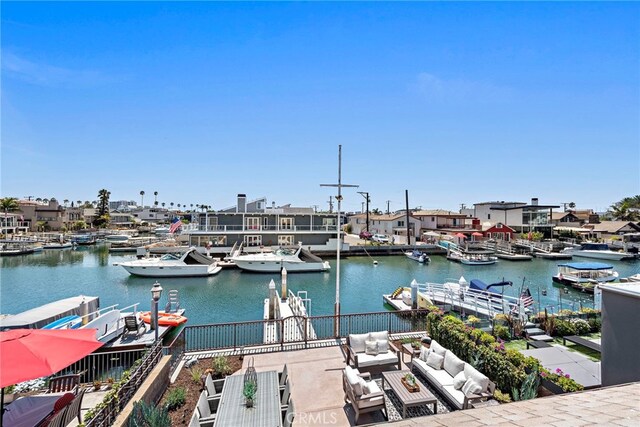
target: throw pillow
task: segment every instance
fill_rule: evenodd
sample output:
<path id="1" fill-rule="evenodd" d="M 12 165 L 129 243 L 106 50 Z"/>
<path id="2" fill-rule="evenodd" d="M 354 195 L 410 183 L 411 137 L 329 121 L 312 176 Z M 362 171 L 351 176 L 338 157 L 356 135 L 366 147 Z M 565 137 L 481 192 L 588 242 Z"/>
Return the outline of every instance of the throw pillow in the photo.
<path id="1" fill-rule="evenodd" d="M 419 359 L 425 362 L 426 362 L 429 354 L 431 350 L 423 346 L 421 349 L 421 353 L 420 354 Z"/>
<path id="2" fill-rule="evenodd" d="M 368 338 L 370 334 L 349 334 L 349 342 L 350 346 L 355 353 L 365 353 L 365 342 Z"/>
<path id="3" fill-rule="evenodd" d="M 378 341 L 365 341 L 365 353 L 368 355 L 374 355 L 374 356 L 378 354 Z"/>
<path id="4" fill-rule="evenodd" d="M 355 395 L 358 396 L 362 395 L 362 388 L 360 382 L 363 379 L 358 375 L 359 371 L 348 366 L 345 369 L 345 373 L 347 380 L 349 384 L 353 390 Z"/>
<path id="5" fill-rule="evenodd" d="M 489 383 L 489 378 L 484 375 L 477 370 L 469 364 L 465 364 L 464 371 L 465 375 L 468 379 L 472 379 L 476 384 L 480 386 L 481 391 L 486 391 Z"/>
<path id="6" fill-rule="evenodd" d="M 445 371 L 450 375 L 454 377 L 460 372 L 464 370 L 465 363 L 449 350 L 446 350 L 444 360 L 443 366 Z"/>
<path id="7" fill-rule="evenodd" d="M 466 395 L 475 394 L 482 392 L 482 387 L 476 383 L 472 378 L 467 379 L 467 380 L 463 386 L 461 391 Z"/>
<path id="8" fill-rule="evenodd" d="M 426 360 L 427 365 L 437 370 L 438 370 L 442 369 L 442 365 L 443 363 L 444 357 L 432 351 L 428 354 L 427 361 Z"/>
<path id="9" fill-rule="evenodd" d="M 362 395 L 370 394 L 371 392 L 368 383 L 362 378 L 360 378 L 359 383 L 360 387 L 362 391 Z"/>
<path id="10" fill-rule="evenodd" d="M 453 379 L 453 385 L 454 389 L 459 390 L 461 390 L 465 383 L 466 383 L 467 379 L 464 373 L 464 371 L 460 371 Z"/>
<path id="11" fill-rule="evenodd" d="M 434 352 L 439 355 L 444 356 L 446 352 L 446 348 L 445 348 L 439 344 L 439 343 L 434 340 L 433 339 L 430 345 L 430 349 Z"/>
<path id="12" fill-rule="evenodd" d="M 389 350 L 388 340 L 377 340 L 378 352 L 380 354 L 384 354 L 388 352 Z"/>

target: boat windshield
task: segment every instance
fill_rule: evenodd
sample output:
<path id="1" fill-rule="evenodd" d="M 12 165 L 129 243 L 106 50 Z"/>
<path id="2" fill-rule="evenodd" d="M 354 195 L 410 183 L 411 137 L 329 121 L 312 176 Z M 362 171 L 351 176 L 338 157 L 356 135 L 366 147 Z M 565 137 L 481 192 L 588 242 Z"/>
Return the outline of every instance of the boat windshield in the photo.
<path id="1" fill-rule="evenodd" d="M 294 255 L 296 251 L 294 249 L 286 248 L 281 248 L 276 251 L 276 255 L 281 256 L 285 256 Z"/>
<path id="2" fill-rule="evenodd" d="M 162 255 L 161 260 L 168 261 L 178 260 L 181 258 L 175 254 L 167 254 L 163 256 Z"/>

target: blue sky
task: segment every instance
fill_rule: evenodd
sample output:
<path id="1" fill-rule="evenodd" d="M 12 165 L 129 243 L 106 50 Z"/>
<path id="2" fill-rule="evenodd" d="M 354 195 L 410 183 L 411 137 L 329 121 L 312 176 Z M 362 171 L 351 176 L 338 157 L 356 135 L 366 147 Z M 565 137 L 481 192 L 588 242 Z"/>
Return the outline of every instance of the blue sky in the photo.
<path id="1" fill-rule="evenodd" d="M 458 209 L 460 203 L 539 198 L 541 203 L 576 202 L 579 208 L 604 209 L 615 200 L 640 193 L 640 3 L 158 3 L 2 3 L 2 100 L 1 194 L 5 196 L 94 200 L 100 188 L 110 189 L 112 199 L 139 199 L 139 191 L 159 191 L 159 202 L 212 205 L 214 209 L 234 205 L 237 192 L 299 206 L 326 205 L 334 191 L 318 184 L 337 182 L 337 145 L 343 145 L 343 181 L 370 193 L 373 207 L 403 209 L 405 188 L 409 190 L 411 207 Z M 344 205 L 347 210 L 360 209 L 362 198 L 354 189 L 346 189 Z"/>

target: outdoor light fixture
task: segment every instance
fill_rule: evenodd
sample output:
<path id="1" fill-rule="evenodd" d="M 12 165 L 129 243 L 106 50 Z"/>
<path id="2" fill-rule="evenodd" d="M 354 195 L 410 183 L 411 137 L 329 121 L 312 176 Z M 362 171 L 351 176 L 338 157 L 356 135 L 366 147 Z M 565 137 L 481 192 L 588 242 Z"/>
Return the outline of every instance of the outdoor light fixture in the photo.
<path id="1" fill-rule="evenodd" d="M 159 340 L 158 339 L 158 302 L 160 299 L 163 289 L 160 284 L 156 281 L 153 286 L 151 290 L 152 300 L 152 309 L 153 321 L 151 322 L 151 326 L 155 331 L 155 341 Z"/>
<path id="2" fill-rule="evenodd" d="M 160 299 L 162 292 L 163 289 L 160 284 L 156 281 L 153 286 L 151 290 L 152 298 L 157 303 Z"/>

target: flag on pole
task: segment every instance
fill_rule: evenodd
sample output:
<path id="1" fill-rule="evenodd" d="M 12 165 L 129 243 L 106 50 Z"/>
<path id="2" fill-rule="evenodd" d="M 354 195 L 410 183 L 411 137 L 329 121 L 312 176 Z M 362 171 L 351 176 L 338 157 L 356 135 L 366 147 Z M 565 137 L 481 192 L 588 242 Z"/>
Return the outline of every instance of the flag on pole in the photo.
<path id="1" fill-rule="evenodd" d="M 181 228 L 182 224 L 182 223 L 179 217 L 174 217 L 171 223 L 170 230 L 169 228 L 169 233 L 173 234 L 174 233 L 179 229 Z"/>
<path id="2" fill-rule="evenodd" d="M 520 296 L 520 300 L 522 304 L 525 308 L 533 305 L 534 304 L 534 300 L 529 289 L 530 288 L 525 288 L 522 292 Z"/>

